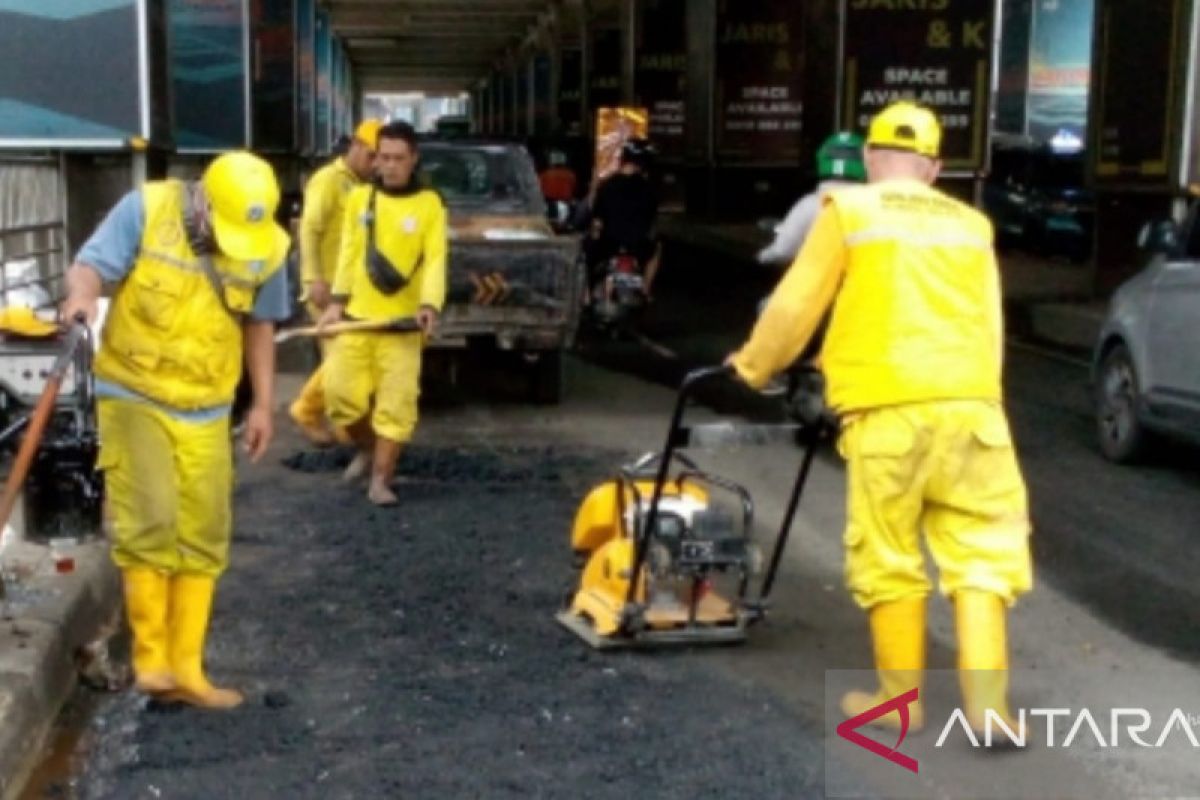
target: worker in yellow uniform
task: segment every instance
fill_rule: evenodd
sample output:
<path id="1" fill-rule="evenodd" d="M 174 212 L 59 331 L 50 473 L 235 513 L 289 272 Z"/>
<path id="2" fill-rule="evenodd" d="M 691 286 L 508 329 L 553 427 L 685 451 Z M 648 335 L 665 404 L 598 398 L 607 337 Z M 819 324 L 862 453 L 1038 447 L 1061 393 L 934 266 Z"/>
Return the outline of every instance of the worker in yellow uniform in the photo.
<path id="1" fill-rule="evenodd" d="M 939 571 L 939 588 L 955 605 L 964 711 L 972 725 L 982 726 L 987 708 L 1007 718 L 1006 608 L 1032 585 L 1027 497 L 1002 403 L 1003 328 L 1000 285 L 991 224 L 982 214 L 931 187 L 939 172 L 940 126 L 932 111 L 904 101 L 885 108 L 870 124 L 864 155 L 870 184 L 830 193 L 801 252 L 767 304 L 747 343 L 729 359 L 740 378 L 758 388 L 798 357 L 829 308 L 833 310 L 821 353 L 828 403 L 842 421 L 839 449 L 848 464 L 848 519 L 845 538 L 847 584 L 855 601 L 868 612 L 880 685 L 877 691 L 848 693 L 842 711 L 852 717 L 921 684 L 925 661 L 926 598 L 931 589 L 920 546 L 922 530 Z M 924 724 L 920 704 L 911 708 L 911 726 Z M 900 715 L 892 711 L 881 723 L 900 726 Z"/>
<path id="2" fill-rule="evenodd" d="M 377 159 L 378 185 L 355 188 L 347 201 L 342 246 L 331 304 L 321 318 L 321 327 L 349 318 L 374 322 L 414 316 L 420 327 L 420 333 L 380 332 L 344 333 L 336 338 L 326 367 L 325 392 L 329 418 L 334 425 L 346 430 L 360 450 L 344 475 L 350 481 L 369 473 L 368 499 L 378 506 L 394 505 L 398 499 L 390 487 L 402 446 L 410 440 L 416 424 L 423 340 L 432 334 L 445 297 L 447 244 L 446 211 L 438 194 L 420 186 L 414 176 L 419 149 L 413 127 L 403 122 L 392 122 L 380 129 Z"/>
<path id="3" fill-rule="evenodd" d="M 346 198 L 353 189 L 370 181 L 373 176 L 378 132 L 383 123 L 370 118 L 359 125 L 345 155 L 337 158 L 314 173 L 306 185 L 300 231 L 301 278 L 310 316 L 315 322 L 329 305 L 332 287 L 337 268 Z M 326 426 L 324 402 L 323 370 L 318 366 L 289 408 L 291 418 L 309 440 L 318 445 L 330 445 L 334 438 Z M 322 356 L 326 355 L 324 342 L 319 340 Z"/>
<path id="4" fill-rule="evenodd" d="M 261 459 L 272 437 L 273 330 L 289 311 L 285 264 L 290 241 L 273 219 L 281 195 L 272 167 L 249 152 L 232 152 L 214 159 L 198 181 L 167 180 L 147 183 L 117 204 L 79 253 L 67 276 L 67 294 L 61 309 L 65 318 L 96 318 L 98 299 L 106 283 L 114 292 L 94 364 L 100 441 L 99 467 L 104 473 L 114 561 L 122 572 L 126 610 L 133 637 L 132 655 L 136 689 L 158 697 L 209 708 L 229 708 L 243 701 L 238 691 L 212 686 L 205 674 L 203 656 L 216 582 L 227 566 L 231 532 L 232 466 L 230 409 L 245 357 L 254 397 L 245 422 L 244 445 L 252 462 Z"/>

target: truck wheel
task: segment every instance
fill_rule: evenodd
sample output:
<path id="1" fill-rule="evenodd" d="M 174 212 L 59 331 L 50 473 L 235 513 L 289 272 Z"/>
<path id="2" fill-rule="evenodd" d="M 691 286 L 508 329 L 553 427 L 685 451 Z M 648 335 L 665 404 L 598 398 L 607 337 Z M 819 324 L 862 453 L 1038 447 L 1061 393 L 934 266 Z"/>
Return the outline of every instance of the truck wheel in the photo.
<path id="1" fill-rule="evenodd" d="M 528 397 L 531 402 L 544 405 L 557 405 L 562 399 L 564 378 L 563 373 L 563 360 L 561 350 L 542 351 L 528 367 Z"/>

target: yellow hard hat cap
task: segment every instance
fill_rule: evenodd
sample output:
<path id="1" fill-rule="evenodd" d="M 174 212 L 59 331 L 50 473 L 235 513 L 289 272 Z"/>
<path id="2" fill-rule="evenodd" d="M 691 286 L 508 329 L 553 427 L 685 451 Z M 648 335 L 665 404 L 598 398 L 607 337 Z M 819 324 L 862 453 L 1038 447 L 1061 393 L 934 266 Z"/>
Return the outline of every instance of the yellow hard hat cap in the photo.
<path id="1" fill-rule="evenodd" d="M 373 150 L 377 149 L 379 132 L 384 124 L 381 120 L 375 119 L 367 119 L 360 123 L 355 131 L 354 138 L 365 144 Z"/>
<path id="2" fill-rule="evenodd" d="M 10 306 L 0 310 L 0 331 L 30 337 L 45 337 L 58 332 L 58 326 L 37 317 L 31 308 L 24 306 Z"/>
<path id="3" fill-rule="evenodd" d="M 886 107 L 872 119 L 866 142 L 868 146 L 907 151 L 931 158 L 938 158 L 942 132 L 936 115 L 929 109 L 908 101 L 898 101 Z"/>
<path id="4" fill-rule="evenodd" d="M 221 155 L 210 164 L 203 175 L 202 182 L 211 206 L 213 229 L 219 249 L 228 257 L 241 261 L 258 261 L 268 259 L 272 254 L 276 240 L 274 216 L 280 200 L 280 190 L 273 170 L 267 162 L 249 152 L 236 151 Z"/>

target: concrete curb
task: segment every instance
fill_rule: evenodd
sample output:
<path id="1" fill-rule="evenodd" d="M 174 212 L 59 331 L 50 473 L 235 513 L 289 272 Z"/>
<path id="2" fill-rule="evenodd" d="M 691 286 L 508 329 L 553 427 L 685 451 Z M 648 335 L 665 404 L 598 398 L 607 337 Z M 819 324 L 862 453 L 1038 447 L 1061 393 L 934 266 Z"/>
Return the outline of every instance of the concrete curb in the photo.
<path id="1" fill-rule="evenodd" d="M 0 799 L 16 798 L 41 758 L 49 731 L 77 682 L 77 650 L 92 641 L 114 619 L 120 605 L 120 586 L 117 573 L 108 556 L 108 544 L 102 540 L 75 545 L 70 551 L 76 562 L 73 573 L 55 574 L 47 546 L 19 542 L 5 549 L 3 561 L 8 572 L 16 565 L 32 571 L 29 577 L 7 582 L 8 594 L 0 621 Z"/>

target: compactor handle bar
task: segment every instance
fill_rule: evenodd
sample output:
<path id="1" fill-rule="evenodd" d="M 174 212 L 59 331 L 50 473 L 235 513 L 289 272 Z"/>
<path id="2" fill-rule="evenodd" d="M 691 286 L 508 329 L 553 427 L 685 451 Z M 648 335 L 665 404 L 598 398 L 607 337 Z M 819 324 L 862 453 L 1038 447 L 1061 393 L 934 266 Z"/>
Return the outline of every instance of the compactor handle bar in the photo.
<path id="1" fill-rule="evenodd" d="M 627 606 L 633 602 L 638 583 L 638 578 L 644 565 L 649 538 L 657 523 L 662 496 L 674 455 L 681 440 L 679 433 L 688 401 L 698 386 L 713 379 L 731 374 L 733 370 L 728 364 L 693 370 L 686 375 L 682 382 L 678 393 L 662 455 L 659 461 L 650 505 L 641 530 L 636 532 L 634 560 L 626 601 Z"/>

